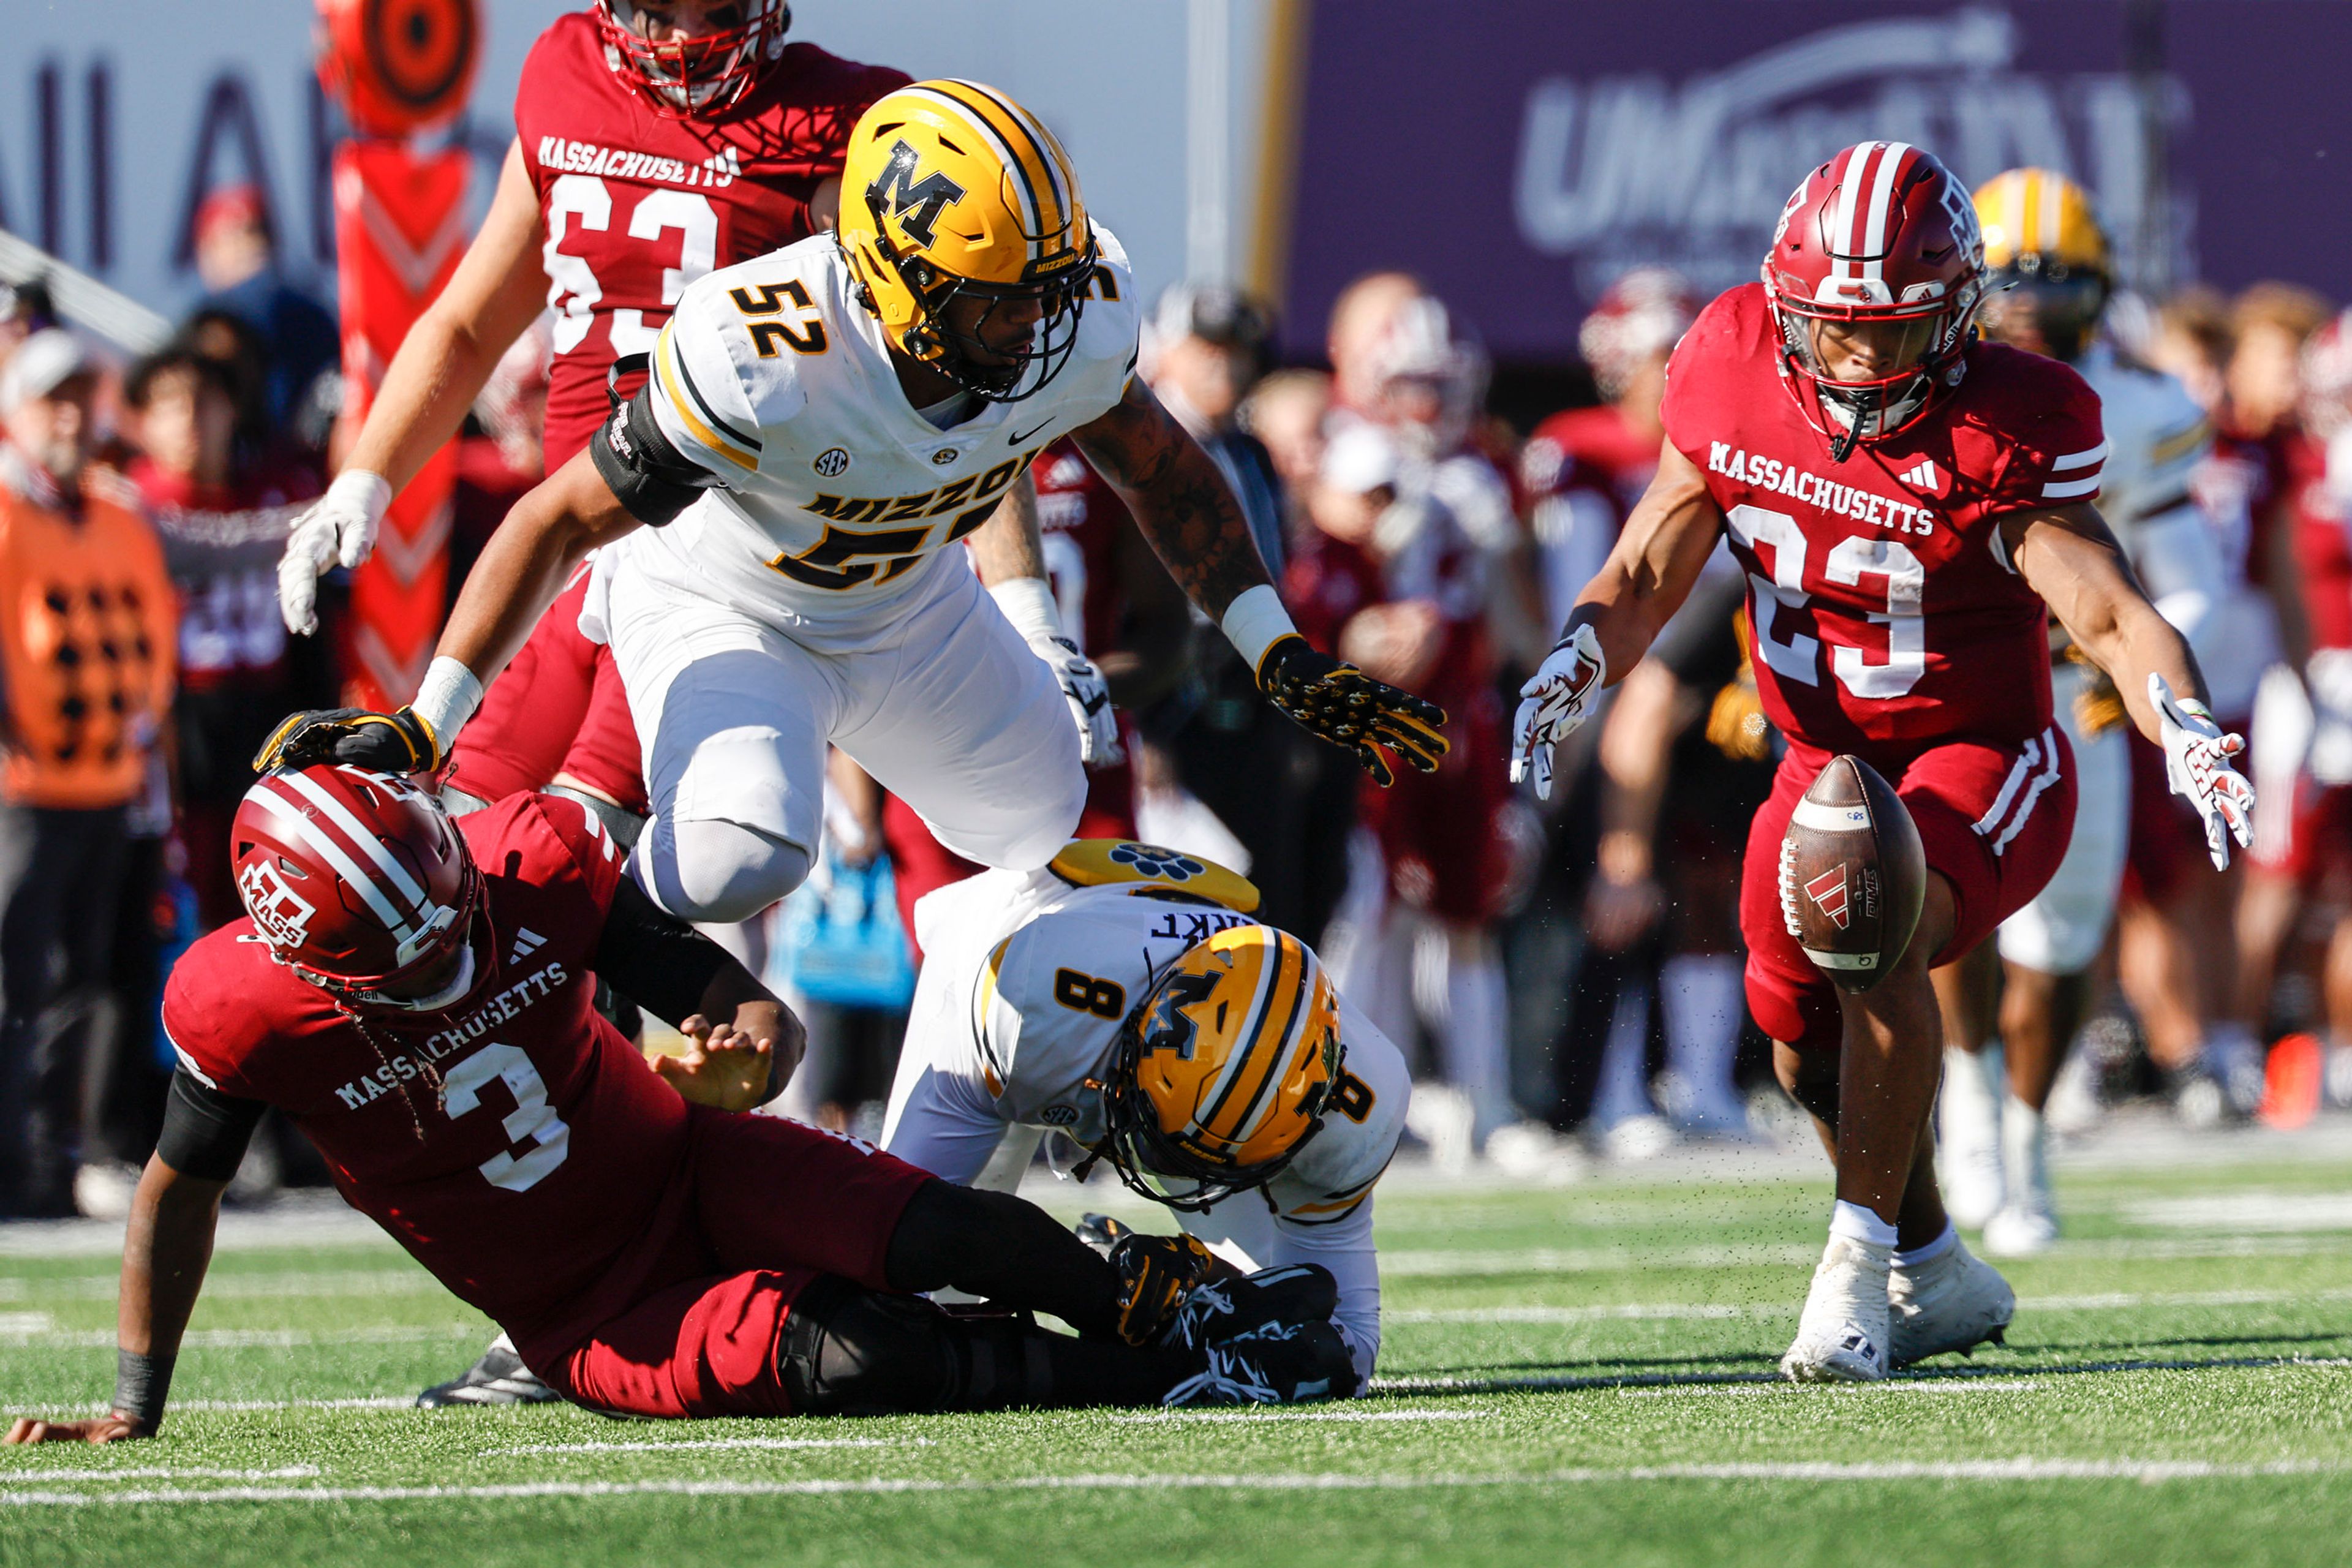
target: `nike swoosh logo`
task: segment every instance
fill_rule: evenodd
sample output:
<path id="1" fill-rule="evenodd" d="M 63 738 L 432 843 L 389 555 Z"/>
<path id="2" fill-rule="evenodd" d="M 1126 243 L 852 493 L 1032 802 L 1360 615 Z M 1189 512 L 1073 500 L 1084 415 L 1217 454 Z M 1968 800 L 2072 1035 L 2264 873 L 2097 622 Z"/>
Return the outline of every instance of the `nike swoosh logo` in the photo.
<path id="1" fill-rule="evenodd" d="M 1054 422 L 1050 418 L 1027 432 L 1009 434 L 1008 445 L 1016 447 L 1049 426 Z"/>

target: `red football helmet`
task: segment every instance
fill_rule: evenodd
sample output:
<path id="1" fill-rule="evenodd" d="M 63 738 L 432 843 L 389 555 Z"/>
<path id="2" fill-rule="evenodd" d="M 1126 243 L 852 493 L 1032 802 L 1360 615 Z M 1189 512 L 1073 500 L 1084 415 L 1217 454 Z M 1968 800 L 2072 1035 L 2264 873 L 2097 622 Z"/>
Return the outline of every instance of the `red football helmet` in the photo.
<path id="1" fill-rule="evenodd" d="M 737 25 L 687 40 L 655 42 L 633 27 L 632 0 L 596 0 L 595 13 L 608 62 L 663 119 L 686 120 L 719 115 L 741 100 L 782 50 L 793 16 L 785 0 L 706 0 L 712 12 L 732 12 L 740 18 Z"/>
<path id="2" fill-rule="evenodd" d="M 1934 156 L 1904 142 L 1857 143 L 1811 172 L 1792 194 L 1778 224 L 1761 277 L 1783 339 L 1782 367 L 1811 421 L 1830 420 L 1833 460 L 1843 461 L 1856 442 L 1887 437 L 1916 418 L 1937 395 L 1959 384 L 1984 286 L 1983 246 L 1969 192 Z M 1908 323 L 1892 374 L 1863 380 L 1838 380 L 1826 374 L 1818 335 L 1824 322 Z"/>
<path id="3" fill-rule="evenodd" d="M 1636 268 L 1612 282 L 1579 329 L 1578 346 L 1603 395 L 1615 400 L 1650 357 L 1671 351 L 1696 318 L 1701 304 L 1681 275 L 1664 268 Z"/>
<path id="4" fill-rule="evenodd" d="M 2352 310 L 2347 310 L 2318 329 L 2306 342 L 2301 354 L 2301 416 L 2306 429 L 2314 436 L 2329 442 L 2352 426 Z"/>
<path id="5" fill-rule="evenodd" d="M 471 942 L 481 900 L 482 878 L 441 803 L 407 779 L 339 764 L 320 764 L 267 775 L 247 790 L 232 826 L 233 864 L 242 901 L 274 956 L 305 980 L 352 1004 L 436 1011 L 467 995 L 483 969 Z M 429 997 L 396 999 L 380 993 L 450 959 L 462 953 L 449 983 Z"/>

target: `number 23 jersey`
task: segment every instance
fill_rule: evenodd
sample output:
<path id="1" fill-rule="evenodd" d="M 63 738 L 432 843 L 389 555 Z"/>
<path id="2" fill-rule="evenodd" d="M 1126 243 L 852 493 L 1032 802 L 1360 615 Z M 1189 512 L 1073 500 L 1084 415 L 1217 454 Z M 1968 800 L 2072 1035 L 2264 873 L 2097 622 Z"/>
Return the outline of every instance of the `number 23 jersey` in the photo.
<path id="1" fill-rule="evenodd" d="M 1998 531 L 2003 514 L 2095 500 L 2106 449 L 2096 394 L 2067 365 L 2000 345 L 1979 342 L 1968 352 L 1965 378 L 1907 426 L 1880 442 L 1857 444 L 1846 463 L 1831 462 L 1828 437 L 1808 421 L 1780 366 L 1780 340 L 1760 283 L 1729 289 L 1706 308 L 1673 353 L 1662 413 L 1668 440 L 1701 469 L 1748 582 L 1759 691 L 1769 718 L 1795 742 L 1818 750 L 1874 755 L 1964 736 L 2020 743 L 2052 722 L 2045 605 L 2011 565 Z"/>
<path id="2" fill-rule="evenodd" d="M 878 610 L 934 582 L 939 572 L 969 570 L 962 552 L 944 549 L 976 531 L 1045 447 L 1114 406 L 1134 374 L 1139 326 L 1127 260 L 1115 237 L 1096 225 L 1100 255 L 1068 359 L 1043 390 L 1019 402 L 980 402 L 970 417 L 940 430 L 912 407 L 901 388 L 880 323 L 861 300 L 845 253 L 830 233 L 709 276 L 688 288 L 654 349 L 650 398 L 665 436 L 721 482 L 668 524 L 631 537 L 625 560 L 682 593 L 715 598 L 804 642 L 869 642 Z"/>

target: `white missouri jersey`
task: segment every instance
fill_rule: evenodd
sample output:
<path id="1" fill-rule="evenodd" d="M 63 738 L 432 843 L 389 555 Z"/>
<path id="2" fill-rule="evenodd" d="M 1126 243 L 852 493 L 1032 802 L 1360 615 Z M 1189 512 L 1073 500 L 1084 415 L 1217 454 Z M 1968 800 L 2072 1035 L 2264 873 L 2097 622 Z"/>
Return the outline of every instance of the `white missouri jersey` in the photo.
<path id="1" fill-rule="evenodd" d="M 2190 641 L 2201 662 L 2209 662 L 2221 651 L 2214 641 L 2222 618 L 2214 612 L 2227 592 L 2228 567 L 2216 531 L 2191 495 L 2191 479 L 2212 448 L 2212 430 L 2207 416 L 2177 378 L 2123 358 L 2105 340 L 2094 342 L 2074 367 L 2101 398 L 2103 422 L 2109 449 L 2103 472 L 2099 508 L 2153 602 Z"/>
<path id="2" fill-rule="evenodd" d="M 1086 1146 L 1106 1136 L 1099 1081 L 1110 1068 L 1120 1022 L 1164 968 L 1192 945 L 1224 929 L 1253 922 L 1249 916 L 1151 884 L 1073 886 L 1052 870 L 991 870 L 929 894 L 916 908 L 917 934 L 926 956 L 883 1135 L 887 1151 L 947 1179 L 968 1184 L 978 1177 L 1010 1126 L 1060 1130 Z M 1341 997 L 1342 1083 L 1320 1131 L 1265 1191 L 1237 1194 L 1212 1209 L 1204 1236 L 1234 1235 L 1230 1220 L 1254 1221 L 1270 1235 L 1249 1248 L 1258 1267 L 1313 1261 L 1331 1269 L 1340 1285 L 1339 1320 L 1368 1372 L 1380 1337 L 1378 1280 L 1371 1236 L 1371 1194 L 1401 1137 L 1411 1084 L 1401 1051 Z"/>
<path id="3" fill-rule="evenodd" d="M 963 561 L 943 548 L 975 531 L 1045 447 L 1108 411 L 1122 395 L 1135 367 L 1139 321 L 1126 256 L 1111 233 L 1096 226 L 1100 256 L 1069 359 L 1041 392 L 1021 402 L 982 402 L 971 418 L 940 430 L 911 406 L 900 387 L 879 321 L 858 300 L 846 257 L 830 233 L 704 276 L 688 287 L 652 351 L 651 401 L 664 435 L 722 481 L 667 526 L 634 539 L 627 563 L 688 592 L 710 595 L 803 641 L 870 637 L 878 610 Z"/>

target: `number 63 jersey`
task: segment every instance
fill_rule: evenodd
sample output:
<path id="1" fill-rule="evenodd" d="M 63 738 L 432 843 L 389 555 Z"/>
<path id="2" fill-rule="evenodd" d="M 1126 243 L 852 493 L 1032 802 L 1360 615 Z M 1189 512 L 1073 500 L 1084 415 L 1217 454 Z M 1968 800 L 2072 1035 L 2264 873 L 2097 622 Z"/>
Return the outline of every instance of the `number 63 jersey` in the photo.
<path id="1" fill-rule="evenodd" d="M 650 1244 L 674 1232 L 689 1110 L 593 1007 L 593 959 L 621 870 L 622 853 L 592 816 L 572 801 L 527 793 L 457 820 L 486 884 L 477 931 L 478 985 L 466 999 L 436 1014 L 369 1009 L 362 1022 L 276 962 L 247 917 L 205 934 L 178 961 L 166 987 L 163 1021 L 184 1071 L 222 1094 L 278 1107 L 320 1150 L 342 1196 L 390 1233 L 454 1293 L 515 1332 L 540 1338 L 588 1331 L 629 1302 Z M 364 859 L 370 844 L 339 837 L 339 852 Z"/>
<path id="2" fill-rule="evenodd" d="M 1883 756 L 1962 736 L 2021 744 L 2052 722 L 2045 605 L 2011 565 L 1998 531 L 2001 515 L 2095 500 L 2106 452 L 2097 395 L 2063 363 L 1981 342 L 1969 350 L 1963 381 L 1887 439 L 1857 445 L 1844 464 L 1831 462 L 1828 438 L 1804 416 L 1793 384 L 1780 372 L 1780 340 L 1760 283 L 1718 296 L 1683 338 L 1671 359 L 1663 416 L 1668 440 L 1701 469 L 1749 584 L 1756 677 L 1767 716 L 1796 742 L 1824 752 Z"/>
<path id="3" fill-rule="evenodd" d="M 1020 401 L 979 403 L 969 418 L 939 429 L 907 401 L 878 320 L 862 301 L 840 244 L 828 233 L 706 277 L 688 289 L 653 350 L 649 396 L 665 436 L 721 481 L 668 525 L 633 535 L 613 570 L 631 564 L 680 593 L 715 598 L 817 648 L 869 643 L 879 611 L 966 563 L 944 549 L 977 530 L 1046 446 L 1106 412 L 1121 397 L 1135 369 L 1139 323 L 1126 256 L 1108 229 L 1095 226 L 1099 255 L 1069 358 L 1042 390 Z"/>

